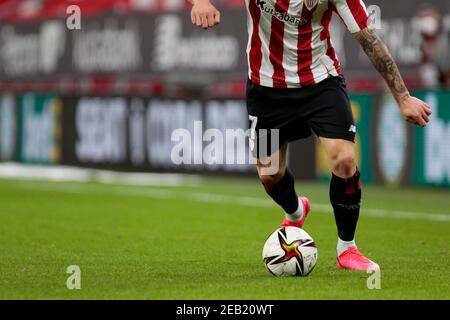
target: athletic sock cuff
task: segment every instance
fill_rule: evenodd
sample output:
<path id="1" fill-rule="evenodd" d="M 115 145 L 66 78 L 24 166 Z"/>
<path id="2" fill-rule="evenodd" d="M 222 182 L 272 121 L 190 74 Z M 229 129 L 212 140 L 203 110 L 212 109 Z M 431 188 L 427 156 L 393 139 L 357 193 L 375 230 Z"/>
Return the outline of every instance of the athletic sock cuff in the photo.
<path id="1" fill-rule="evenodd" d="M 342 190 L 345 194 L 352 194 L 361 190 L 361 186 L 360 173 L 358 169 L 357 169 L 355 173 L 352 177 L 348 178 L 343 178 L 336 176 L 333 172 L 332 175 L 332 182 L 337 188 L 338 189 Z"/>

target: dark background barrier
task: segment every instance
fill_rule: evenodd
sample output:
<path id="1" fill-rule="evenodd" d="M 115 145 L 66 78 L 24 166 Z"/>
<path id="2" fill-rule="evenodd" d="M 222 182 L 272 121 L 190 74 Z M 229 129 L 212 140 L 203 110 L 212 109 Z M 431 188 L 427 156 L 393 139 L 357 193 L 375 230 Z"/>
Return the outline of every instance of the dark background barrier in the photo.
<path id="1" fill-rule="evenodd" d="M 214 146 L 215 140 L 207 141 L 205 134 L 208 129 L 218 130 L 225 139 L 226 130 L 241 129 L 243 133 L 247 128 L 247 118 L 245 104 L 243 100 L 188 100 L 103 97 L 87 97 L 73 98 L 64 99 L 63 126 L 63 163 L 72 165 L 122 169 L 168 172 L 247 172 L 255 170 L 246 158 L 239 162 L 237 151 L 233 161 L 228 165 L 221 159 L 220 154 L 216 157 L 207 153 L 207 145 Z M 184 151 L 190 155 L 185 163 L 176 163 L 173 159 L 182 157 L 172 156 L 172 151 L 179 143 L 184 143 Z M 184 142 L 173 135 L 177 129 L 190 134 Z M 230 150 L 225 141 L 221 141 L 222 148 L 214 148 L 226 155 Z M 244 156 L 249 154 L 246 147 L 242 152 Z M 244 136 L 243 145 L 247 147 L 247 141 Z M 233 149 L 237 143 L 232 143 Z"/>
<path id="2" fill-rule="evenodd" d="M 175 172 L 229 174 L 255 174 L 254 166 L 249 157 L 247 136 L 240 140 L 234 136 L 227 140 L 227 130 L 245 132 L 248 124 L 245 101 L 241 99 L 192 100 L 128 97 L 65 96 L 26 94 L 17 96 L 3 95 L 0 99 L 0 156 L 2 160 L 36 163 L 59 164 L 130 171 Z M 352 106 L 358 130 L 356 147 L 358 160 L 364 181 L 391 184 L 415 184 L 449 186 L 450 182 L 450 92 L 440 91 L 423 91 L 416 93 L 436 110 L 432 122 L 424 129 L 406 124 L 398 113 L 396 103 L 391 96 L 365 94 L 351 95 Z M 289 151 L 289 164 L 298 178 L 309 179 L 328 179 L 330 171 L 326 157 L 316 138 L 312 137 L 292 144 Z M 181 129 L 188 136 L 184 140 L 174 134 Z M 234 154 L 228 161 L 224 155 Z M 181 159 L 186 156 L 188 160 L 180 163 Z"/>

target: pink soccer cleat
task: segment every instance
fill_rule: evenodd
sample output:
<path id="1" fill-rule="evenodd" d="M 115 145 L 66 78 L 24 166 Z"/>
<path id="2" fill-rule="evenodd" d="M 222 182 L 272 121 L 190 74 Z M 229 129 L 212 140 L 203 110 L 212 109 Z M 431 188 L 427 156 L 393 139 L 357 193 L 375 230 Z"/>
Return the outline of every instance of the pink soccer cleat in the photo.
<path id="1" fill-rule="evenodd" d="M 365 257 L 356 247 L 350 247 L 340 255 L 337 258 L 337 265 L 339 269 L 358 270 L 380 270 L 379 265 Z"/>
<path id="2" fill-rule="evenodd" d="M 290 220 L 286 218 L 284 219 L 282 225 L 281 223 L 281 227 L 289 227 L 289 226 L 293 227 L 302 228 L 307 216 L 311 209 L 311 204 L 308 198 L 304 197 L 299 197 L 299 200 L 302 204 L 304 209 L 302 217 L 300 220 L 295 222 Z"/>

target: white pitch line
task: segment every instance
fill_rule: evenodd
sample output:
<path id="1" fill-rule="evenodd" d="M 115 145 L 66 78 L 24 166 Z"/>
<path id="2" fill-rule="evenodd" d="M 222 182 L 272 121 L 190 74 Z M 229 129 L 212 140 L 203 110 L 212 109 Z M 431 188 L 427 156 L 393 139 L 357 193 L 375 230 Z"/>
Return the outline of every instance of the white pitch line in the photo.
<path id="1" fill-rule="evenodd" d="M 62 182 L 95 182 L 103 184 L 116 184 L 136 186 L 198 186 L 202 179 L 196 175 L 185 175 L 170 173 L 145 173 L 121 172 L 106 170 L 82 168 L 67 166 L 49 166 L 25 164 L 13 163 L 0 163 L 0 178 L 8 179 Z"/>
<path id="2" fill-rule="evenodd" d="M 139 189 L 119 186 L 111 186 L 107 189 L 101 186 L 89 185 L 45 184 L 38 184 L 18 183 L 16 185 L 22 188 L 30 190 L 33 189 L 56 192 L 83 194 L 112 194 L 124 196 L 132 196 L 161 199 L 180 199 L 205 203 L 217 203 L 227 205 L 234 205 L 236 204 L 246 206 L 270 208 L 277 208 L 272 200 L 263 198 L 235 196 L 198 192 L 182 191 L 148 188 Z M 450 214 L 442 213 L 418 212 L 414 212 L 394 210 L 388 210 L 368 208 L 362 208 L 361 214 L 365 216 L 388 218 L 416 220 L 423 220 L 445 222 L 450 222 Z M 329 204 L 317 203 L 312 203 L 312 211 L 324 213 L 331 213 L 332 209 Z"/>

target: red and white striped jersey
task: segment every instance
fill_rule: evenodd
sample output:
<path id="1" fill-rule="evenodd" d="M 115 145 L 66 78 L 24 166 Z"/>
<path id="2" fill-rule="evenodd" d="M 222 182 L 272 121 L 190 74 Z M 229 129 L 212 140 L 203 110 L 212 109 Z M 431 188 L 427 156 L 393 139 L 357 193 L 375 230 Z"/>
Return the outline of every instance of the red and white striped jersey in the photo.
<path id="1" fill-rule="evenodd" d="M 366 8 L 362 0 L 246 0 L 247 14 L 247 21 L 249 37 L 247 50 L 249 67 L 249 77 L 256 84 L 263 86 L 278 88 L 296 88 L 313 85 L 322 81 L 331 76 L 337 76 L 341 74 L 340 64 L 330 39 L 330 23 L 333 12 L 337 12 L 346 25 L 350 32 L 355 33 L 367 27 L 369 18 Z"/>

